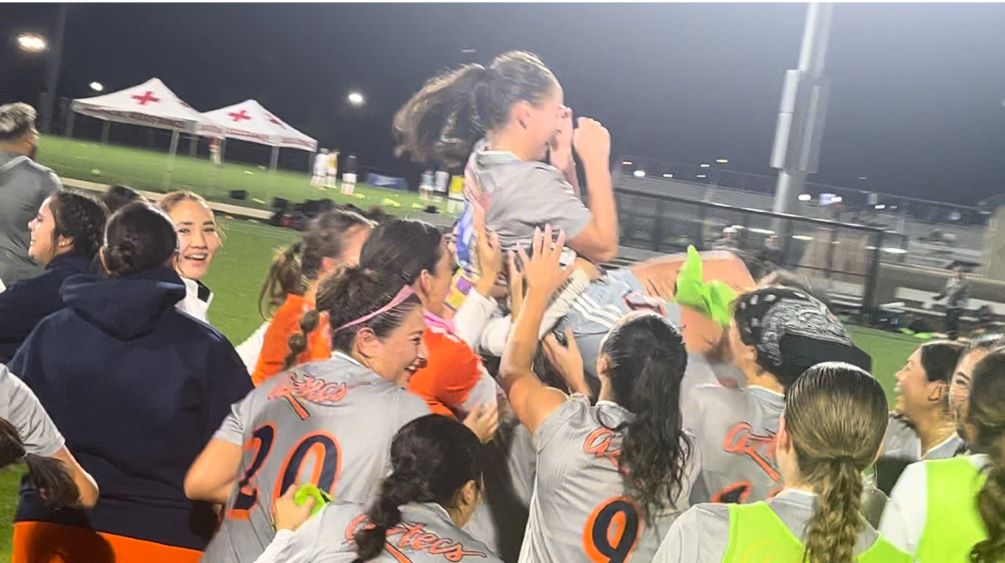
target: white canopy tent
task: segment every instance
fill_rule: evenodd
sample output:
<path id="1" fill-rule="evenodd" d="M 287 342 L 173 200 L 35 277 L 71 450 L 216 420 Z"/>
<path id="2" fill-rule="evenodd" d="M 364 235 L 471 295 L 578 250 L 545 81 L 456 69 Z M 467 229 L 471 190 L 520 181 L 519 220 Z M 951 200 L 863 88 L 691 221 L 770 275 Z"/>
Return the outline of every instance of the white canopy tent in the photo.
<path id="1" fill-rule="evenodd" d="M 240 103 L 203 113 L 199 131 L 201 136 L 231 138 L 256 143 L 272 147 L 270 169 L 274 171 L 277 167 L 280 148 L 293 148 L 313 152 L 317 150 L 317 140 L 310 137 L 285 123 L 254 99 L 248 99 Z"/>
<path id="2" fill-rule="evenodd" d="M 200 131 L 210 134 L 216 127 L 210 122 L 203 123 L 203 116 L 183 101 L 158 78 L 152 78 L 144 83 L 112 93 L 85 99 L 77 99 L 72 102 L 67 127 L 68 134 L 72 134 L 72 118 L 76 112 L 103 120 L 102 142 L 107 143 L 110 122 L 125 123 L 171 130 L 172 134 L 169 152 L 169 159 L 165 185 L 169 185 L 180 133 L 184 132 L 193 133 Z"/>

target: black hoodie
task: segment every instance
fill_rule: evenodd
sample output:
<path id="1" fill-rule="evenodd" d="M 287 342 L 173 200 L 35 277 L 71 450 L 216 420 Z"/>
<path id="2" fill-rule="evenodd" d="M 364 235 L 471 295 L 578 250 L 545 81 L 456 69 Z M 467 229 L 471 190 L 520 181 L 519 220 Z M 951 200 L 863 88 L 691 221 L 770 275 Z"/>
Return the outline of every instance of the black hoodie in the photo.
<path id="1" fill-rule="evenodd" d="M 174 304 L 185 296 L 185 287 L 173 269 L 162 268 L 111 280 L 88 274 L 69 277 L 61 290 L 66 307 L 43 320 L 22 345 L 9 367 L 31 387 L 66 438 L 66 445 L 88 472 L 96 479 L 102 493 L 98 505 L 90 511 L 55 510 L 45 507 L 31 491 L 22 490 L 16 521 L 44 521 L 72 525 L 179 547 L 204 549 L 215 524 L 207 506 L 187 500 L 182 489 L 185 473 L 225 417 L 231 404 L 242 399 L 253 387 L 245 367 L 228 340 L 212 327 L 176 309 Z"/>

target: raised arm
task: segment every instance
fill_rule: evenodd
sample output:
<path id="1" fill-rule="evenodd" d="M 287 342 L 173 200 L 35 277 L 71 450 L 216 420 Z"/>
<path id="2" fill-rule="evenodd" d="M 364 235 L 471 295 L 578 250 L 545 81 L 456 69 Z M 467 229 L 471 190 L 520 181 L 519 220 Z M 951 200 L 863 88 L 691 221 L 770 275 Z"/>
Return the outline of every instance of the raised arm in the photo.
<path id="1" fill-rule="evenodd" d="M 538 343 L 539 326 L 552 295 L 564 284 L 573 271 L 571 266 L 562 268 L 559 262 L 564 241 L 564 233 L 560 233 L 557 240 L 553 244 L 551 227 L 547 225 L 543 231 L 535 230 L 532 245 L 533 257 L 528 257 L 523 248 L 517 249 L 524 266 L 524 279 L 527 286 L 527 291 L 515 325 L 512 330 L 500 366 L 500 382 L 517 417 L 533 433 L 568 397 L 560 390 L 544 385 L 533 371 L 533 362 Z"/>
<path id="2" fill-rule="evenodd" d="M 617 213 L 609 167 L 610 143 L 610 134 L 600 123 L 592 119 L 580 117 L 578 121 L 579 126 L 574 133 L 573 145 L 583 164 L 588 196 L 588 206 L 593 218 L 584 230 L 578 233 L 569 242 L 569 246 L 585 257 L 596 262 L 610 261 L 617 256 L 619 241 Z"/>

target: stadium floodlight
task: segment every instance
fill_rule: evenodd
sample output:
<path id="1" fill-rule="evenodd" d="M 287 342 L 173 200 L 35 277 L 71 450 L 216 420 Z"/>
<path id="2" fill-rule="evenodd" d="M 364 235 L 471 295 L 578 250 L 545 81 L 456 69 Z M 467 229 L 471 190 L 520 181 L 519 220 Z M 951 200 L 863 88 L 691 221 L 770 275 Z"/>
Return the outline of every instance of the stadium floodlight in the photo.
<path id="1" fill-rule="evenodd" d="M 632 166 L 633 164 L 633 162 L 628 160 L 621 161 L 623 166 Z"/>
<path id="2" fill-rule="evenodd" d="M 803 193 L 798 195 L 798 200 L 802 202 L 806 202 L 811 201 L 812 197 L 809 193 Z"/>
<path id="3" fill-rule="evenodd" d="M 361 107 L 365 103 L 365 99 L 362 93 L 355 91 L 350 91 L 347 95 L 346 99 L 349 104 L 355 107 Z"/>
<path id="4" fill-rule="evenodd" d="M 674 174 L 670 173 L 666 173 L 662 174 L 663 179 L 664 178 L 672 179 L 674 178 Z"/>
<path id="5" fill-rule="evenodd" d="M 698 174 L 697 173 L 696 178 L 701 179 L 706 179 L 707 177 L 707 175 L 705 174 Z"/>
<path id="6" fill-rule="evenodd" d="M 711 167 L 711 164 L 707 163 L 700 163 L 699 166 L 700 168 L 704 168 L 706 169 Z"/>
<path id="7" fill-rule="evenodd" d="M 105 89 L 102 83 L 96 81 L 92 81 L 89 85 L 92 91 L 97 92 L 101 92 Z"/>
<path id="8" fill-rule="evenodd" d="M 25 52 L 36 53 L 44 51 L 49 47 L 44 37 L 31 33 L 22 33 L 17 36 L 16 40 L 19 48 Z"/>
<path id="9" fill-rule="evenodd" d="M 646 176 L 646 171 L 642 169 L 637 169 L 633 172 L 633 176 L 637 178 L 642 178 Z"/>
<path id="10" fill-rule="evenodd" d="M 719 164 L 724 165 L 729 163 L 729 160 L 725 158 L 718 158 L 720 159 L 716 159 L 716 163 Z"/>
<path id="11" fill-rule="evenodd" d="M 886 209 L 886 205 L 884 204 L 877 204 L 873 207 L 877 210 L 882 210 Z"/>

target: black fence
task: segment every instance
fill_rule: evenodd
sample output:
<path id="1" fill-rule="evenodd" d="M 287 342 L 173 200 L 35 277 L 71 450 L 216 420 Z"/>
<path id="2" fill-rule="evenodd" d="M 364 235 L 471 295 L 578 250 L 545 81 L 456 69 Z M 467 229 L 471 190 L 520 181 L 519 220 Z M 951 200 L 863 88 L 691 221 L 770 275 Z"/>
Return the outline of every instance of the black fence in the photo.
<path id="1" fill-rule="evenodd" d="M 876 281 L 880 261 L 903 262 L 906 252 L 906 240 L 903 235 L 873 227 L 736 207 L 710 202 L 701 202 L 667 195 L 627 189 L 615 189 L 622 245 L 662 254 L 680 252 L 693 245 L 700 250 L 725 249 L 737 251 L 751 262 L 767 266 L 777 266 L 805 275 L 817 288 L 825 290 L 834 306 L 866 315 L 876 307 Z"/>

